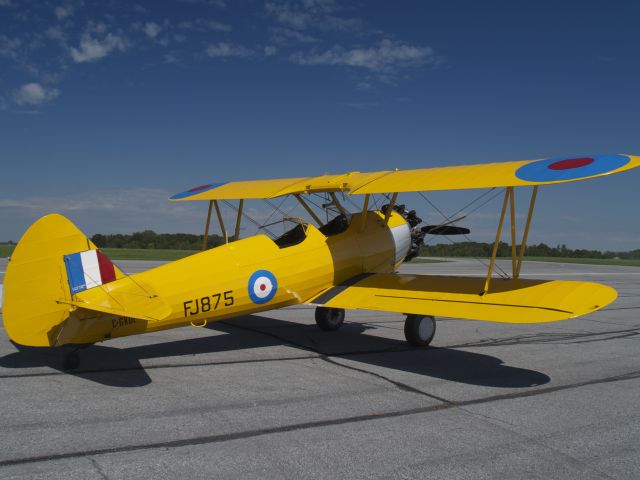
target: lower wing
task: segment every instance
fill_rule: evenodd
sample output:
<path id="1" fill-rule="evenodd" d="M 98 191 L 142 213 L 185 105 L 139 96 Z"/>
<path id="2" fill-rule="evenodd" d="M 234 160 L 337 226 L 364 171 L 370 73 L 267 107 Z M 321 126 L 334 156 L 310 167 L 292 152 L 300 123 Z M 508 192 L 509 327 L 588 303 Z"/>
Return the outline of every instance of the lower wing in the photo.
<path id="1" fill-rule="evenodd" d="M 419 314 L 508 323 L 539 323 L 563 320 L 587 314 L 605 307 L 616 299 L 617 293 L 613 288 L 593 282 L 551 280 L 511 279 L 505 280 L 493 279 L 490 292 L 482 295 L 485 279 L 480 277 L 464 277 L 400 274 L 362 274 L 342 284 L 334 286 L 307 302 L 316 305 L 336 308 L 377 310 L 410 314 Z"/>

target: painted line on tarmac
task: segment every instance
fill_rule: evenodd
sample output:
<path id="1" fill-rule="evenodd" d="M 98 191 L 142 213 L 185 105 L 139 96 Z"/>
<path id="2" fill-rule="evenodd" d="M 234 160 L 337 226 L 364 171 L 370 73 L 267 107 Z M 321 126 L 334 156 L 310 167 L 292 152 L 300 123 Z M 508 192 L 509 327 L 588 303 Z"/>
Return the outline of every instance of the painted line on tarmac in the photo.
<path id="1" fill-rule="evenodd" d="M 636 379 L 640 378 L 640 371 L 634 371 L 626 374 L 570 384 L 493 396 L 457 402 L 445 403 L 384 413 L 378 413 L 300 423 L 288 425 L 223 434 L 204 436 L 168 441 L 71 452 L 56 454 L 9 459 L 0 461 L 0 467 L 10 466 L 85 457 L 89 456 L 128 453 L 135 451 L 187 447 L 188 446 L 206 445 L 269 435 L 349 424 L 428 413 L 460 407 L 465 407 L 498 401 L 523 398 L 541 395 L 588 386 Z"/>
<path id="2" fill-rule="evenodd" d="M 272 358 L 241 360 L 235 360 L 215 362 L 181 363 L 171 364 L 145 365 L 126 367 L 121 367 L 100 369 L 72 370 L 65 370 L 41 372 L 35 372 L 19 374 L 0 375 L 0 379 L 12 379 L 38 377 L 44 377 L 64 375 L 71 375 L 81 377 L 89 375 L 106 373 L 135 371 L 142 370 L 146 371 L 149 370 L 172 368 L 204 367 L 248 364 L 255 363 L 264 363 L 284 361 L 315 359 L 319 358 L 319 355 L 302 355 L 298 356 L 292 356 Z M 45 367 L 50 365 L 42 365 Z"/>

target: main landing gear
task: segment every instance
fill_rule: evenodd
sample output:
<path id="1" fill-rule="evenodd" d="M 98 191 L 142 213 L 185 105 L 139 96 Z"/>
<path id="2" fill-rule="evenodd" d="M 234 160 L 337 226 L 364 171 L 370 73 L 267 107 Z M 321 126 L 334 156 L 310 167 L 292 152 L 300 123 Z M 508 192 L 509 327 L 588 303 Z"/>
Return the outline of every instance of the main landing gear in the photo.
<path id="1" fill-rule="evenodd" d="M 410 314 L 406 316 L 404 328 L 405 338 L 410 345 L 417 347 L 425 347 L 429 345 L 434 337 L 436 330 L 436 322 L 434 317 L 429 315 L 422 315 Z M 322 307 L 316 307 L 315 314 L 315 319 L 319 328 L 325 331 L 336 331 L 342 326 L 345 316 L 345 310 L 340 308 Z"/>
<path id="2" fill-rule="evenodd" d="M 315 320 L 320 329 L 327 331 L 336 331 L 342 326 L 345 316 L 345 310 L 339 308 L 321 307 L 317 307 L 315 313 Z"/>
<path id="3" fill-rule="evenodd" d="M 434 317 L 429 315 L 424 315 L 408 314 L 405 321 L 404 331 L 407 342 L 413 346 L 420 347 L 426 347 L 431 343 L 436 331 L 436 322 Z"/>

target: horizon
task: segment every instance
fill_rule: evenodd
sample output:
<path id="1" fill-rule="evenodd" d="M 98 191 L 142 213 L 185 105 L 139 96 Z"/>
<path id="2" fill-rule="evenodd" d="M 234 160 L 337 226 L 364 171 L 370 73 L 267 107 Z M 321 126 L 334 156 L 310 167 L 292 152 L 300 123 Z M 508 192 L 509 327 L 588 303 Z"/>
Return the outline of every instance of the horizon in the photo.
<path id="1" fill-rule="evenodd" d="M 146 230 L 197 233 L 203 229 L 206 204 L 171 204 L 166 200 L 173 194 L 200 184 L 249 179 L 310 176 L 331 172 L 390 170 L 607 153 L 640 154 L 637 82 L 640 67 L 635 30 L 640 2 L 604 3 L 596 0 L 536 3 L 453 1 L 347 2 L 335 0 L 177 0 L 173 2 L 109 2 L 62 0 L 50 3 L 0 0 L 0 159 L 0 237 L 17 242 L 28 226 L 45 213 L 58 212 L 68 217 L 89 236 L 102 231 L 121 233 Z M 632 205 L 638 204 L 638 174 L 633 171 L 589 181 L 541 188 L 529 243 L 564 244 L 576 249 L 626 252 L 640 248 L 640 223 Z M 498 199 L 466 219 L 476 242 L 492 241 L 499 214 Z M 428 197 L 449 215 L 483 192 L 479 191 L 428 192 Z M 442 218 L 417 195 L 401 195 L 399 200 L 431 223 Z M 522 226 L 527 197 L 519 189 L 518 226 Z M 255 205 L 254 217 L 267 218 L 270 209 Z"/>

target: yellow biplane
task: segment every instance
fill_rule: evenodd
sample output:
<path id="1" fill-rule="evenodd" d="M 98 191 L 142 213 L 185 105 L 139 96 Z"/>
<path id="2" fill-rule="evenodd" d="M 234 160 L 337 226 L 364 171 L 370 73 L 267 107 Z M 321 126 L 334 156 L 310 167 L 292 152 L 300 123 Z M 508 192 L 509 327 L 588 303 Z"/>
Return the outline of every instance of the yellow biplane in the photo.
<path id="1" fill-rule="evenodd" d="M 520 273 L 538 186 L 581 180 L 620 172 L 640 166 L 640 157 L 627 155 L 600 155 L 589 157 L 548 159 L 400 171 L 389 171 L 268 180 L 246 181 L 204 185 L 172 196 L 171 201 L 209 201 L 204 247 L 214 206 L 225 244 L 138 274 L 128 275 L 121 271 L 81 232 L 62 215 L 50 214 L 33 223 L 19 242 L 6 269 L 3 316 L 6 332 L 15 343 L 27 346 L 85 346 L 113 338 L 214 321 L 299 304 L 314 305 L 317 325 L 324 330 L 337 330 L 343 322 L 346 309 L 369 309 L 406 314 L 405 337 L 412 346 L 427 346 L 435 334 L 435 316 L 512 323 L 536 323 L 564 320 L 599 310 L 616 299 L 616 290 L 593 282 L 521 279 Z M 467 233 L 466 229 L 448 223 L 419 227 L 420 219 L 396 203 L 400 192 L 483 188 L 505 188 L 495 242 L 485 278 L 398 274 L 400 263 L 415 256 L 426 235 Z M 239 240 L 240 227 L 245 199 L 269 199 L 292 195 L 314 220 L 293 219 L 294 226 L 274 240 L 262 234 Z M 492 280 L 498 246 L 508 210 L 511 224 L 512 272 L 508 279 Z M 515 229 L 514 187 L 532 187 L 531 199 L 519 249 Z M 227 235 L 219 203 L 238 199 L 234 236 Z M 310 196 L 321 193 L 330 201 L 321 208 L 335 210 L 335 216 L 324 223 L 310 204 Z M 351 214 L 339 201 L 353 195 L 364 195 L 361 209 Z M 74 349 L 65 358 L 65 368 L 76 368 L 80 359 Z M 378 209 L 370 207 L 375 194 L 385 194 L 388 202 Z"/>

